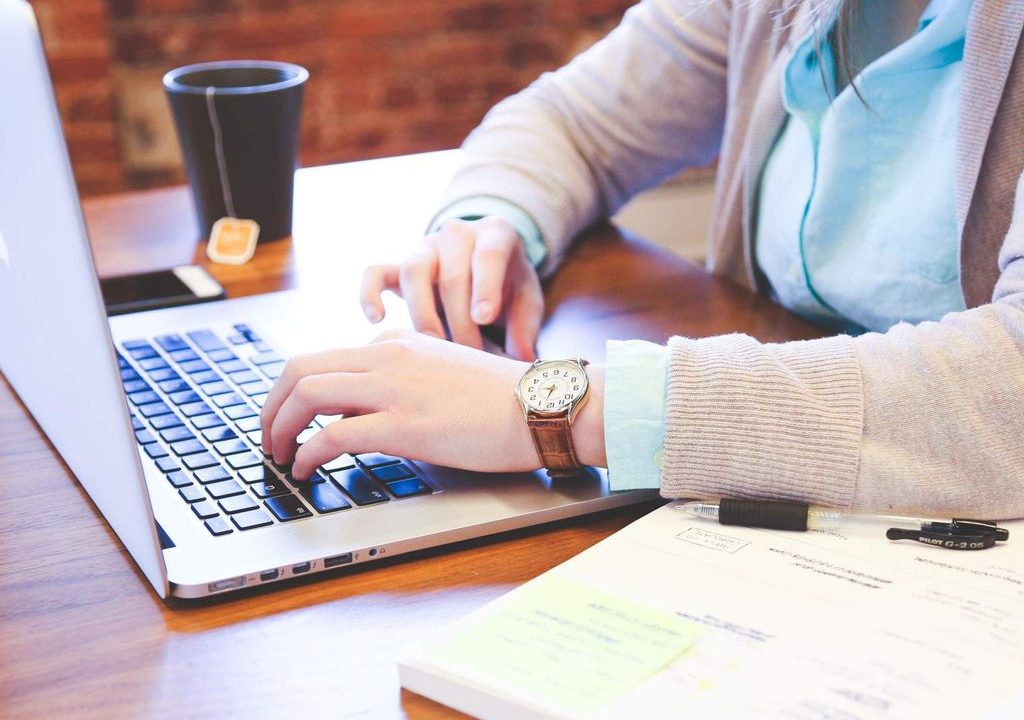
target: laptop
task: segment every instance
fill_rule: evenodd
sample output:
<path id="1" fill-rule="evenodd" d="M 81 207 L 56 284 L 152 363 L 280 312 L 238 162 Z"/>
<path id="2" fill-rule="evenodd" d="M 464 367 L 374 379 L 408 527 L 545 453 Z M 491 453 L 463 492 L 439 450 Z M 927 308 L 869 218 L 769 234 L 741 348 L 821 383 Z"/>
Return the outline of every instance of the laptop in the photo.
<path id="1" fill-rule="evenodd" d="M 38 31 L 30 6 L 21 0 L 0 0 L 0 67 L 16 69 L 0 76 L 0 369 L 125 546 L 160 597 L 201 598 L 272 583 L 651 499 L 652 491 L 609 493 L 605 471 L 595 470 L 576 480 L 554 482 L 543 473 L 476 474 L 376 453 L 343 455 L 319 469 L 312 483 L 299 483 L 261 454 L 258 415 L 262 400 L 291 353 L 362 343 L 379 332 L 361 318 L 354 293 L 326 308 L 298 290 L 107 318 Z M 300 442 L 334 419 L 320 416 L 300 435 Z"/>

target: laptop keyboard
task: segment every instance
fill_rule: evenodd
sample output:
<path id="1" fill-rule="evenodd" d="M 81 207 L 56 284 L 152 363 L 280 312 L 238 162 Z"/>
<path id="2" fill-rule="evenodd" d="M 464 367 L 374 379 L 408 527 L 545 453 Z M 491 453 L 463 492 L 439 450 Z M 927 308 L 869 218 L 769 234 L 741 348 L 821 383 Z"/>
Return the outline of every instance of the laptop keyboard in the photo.
<path id="1" fill-rule="evenodd" d="M 262 453 L 259 413 L 273 382 L 282 374 L 286 360 L 247 325 L 242 322 L 233 326 L 235 332 L 224 339 L 207 329 L 122 342 L 118 355 L 121 378 L 130 405 L 133 427 L 140 451 L 152 459 L 197 518 L 214 537 L 433 493 L 432 489 L 404 459 L 378 453 L 344 454 L 319 468 L 310 480 L 300 482 Z M 298 438 L 300 444 L 338 417 L 318 415 Z"/>

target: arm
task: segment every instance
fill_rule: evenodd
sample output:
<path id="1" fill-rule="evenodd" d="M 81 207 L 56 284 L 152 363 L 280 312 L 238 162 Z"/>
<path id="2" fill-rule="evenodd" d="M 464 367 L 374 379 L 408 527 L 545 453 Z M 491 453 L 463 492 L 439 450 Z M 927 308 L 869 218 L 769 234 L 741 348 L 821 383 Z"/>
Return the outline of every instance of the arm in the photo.
<path id="1" fill-rule="evenodd" d="M 1024 516 L 1024 452 L 1020 451 L 1024 412 L 1024 176 L 1018 185 L 1014 218 L 1000 254 L 1000 275 L 990 304 L 913 326 L 899 324 L 886 333 L 772 345 L 735 335 L 699 340 L 676 338 L 670 343 L 663 492 L 675 497 L 737 495 L 795 499 L 880 510 L 911 509 L 999 518 Z"/>
<path id="2" fill-rule="evenodd" d="M 551 272 L 573 237 L 597 219 L 611 215 L 634 194 L 653 185 L 685 167 L 706 164 L 718 154 L 726 103 L 726 60 L 729 25 L 729 2 L 702 0 L 646 0 L 630 10 L 615 31 L 560 70 L 546 74 L 527 89 L 497 105 L 463 144 L 464 161 L 445 197 L 442 208 L 471 196 L 488 195 L 504 198 L 524 209 L 535 221 L 550 252 L 541 272 Z"/>

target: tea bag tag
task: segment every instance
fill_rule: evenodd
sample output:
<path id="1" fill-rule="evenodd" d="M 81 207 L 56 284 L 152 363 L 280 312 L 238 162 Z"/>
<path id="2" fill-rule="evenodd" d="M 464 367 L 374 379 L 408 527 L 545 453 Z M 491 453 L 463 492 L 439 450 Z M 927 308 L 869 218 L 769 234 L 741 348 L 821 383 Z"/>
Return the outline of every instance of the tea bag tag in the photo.
<path id="1" fill-rule="evenodd" d="M 254 254 L 256 247 L 260 229 L 259 224 L 252 220 L 224 217 L 214 222 L 206 251 L 207 257 L 213 262 L 223 264 L 241 265 L 249 261 Z"/>

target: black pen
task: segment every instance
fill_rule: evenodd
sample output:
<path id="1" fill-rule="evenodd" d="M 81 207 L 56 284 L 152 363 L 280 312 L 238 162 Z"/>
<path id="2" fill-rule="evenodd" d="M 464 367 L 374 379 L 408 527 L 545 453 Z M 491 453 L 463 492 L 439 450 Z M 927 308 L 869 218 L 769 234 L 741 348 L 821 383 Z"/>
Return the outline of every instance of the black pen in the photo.
<path id="1" fill-rule="evenodd" d="M 843 512 L 796 502 L 723 499 L 719 501 L 699 501 L 685 502 L 674 507 L 694 517 L 717 521 L 721 524 L 796 531 L 833 529 L 861 525 L 890 525 L 885 535 L 891 540 L 908 539 L 943 548 L 963 550 L 973 550 L 991 547 L 998 541 L 1007 541 L 1010 532 L 990 521 L 962 519 L 941 520 L 906 516 Z"/>

